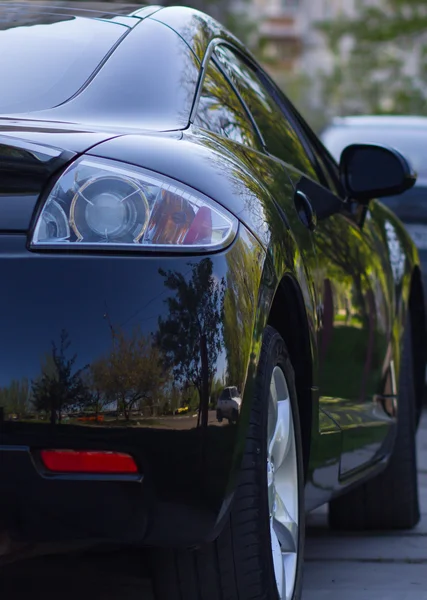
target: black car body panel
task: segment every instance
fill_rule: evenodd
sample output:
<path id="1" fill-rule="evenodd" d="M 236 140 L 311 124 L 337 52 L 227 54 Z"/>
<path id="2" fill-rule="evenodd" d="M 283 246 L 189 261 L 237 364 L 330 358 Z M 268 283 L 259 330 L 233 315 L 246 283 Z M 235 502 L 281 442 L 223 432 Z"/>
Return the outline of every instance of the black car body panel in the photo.
<path id="1" fill-rule="evenodd" d="M 75 368 L 79 369 L 107 358 L 113 350 L 117 334 L 128 340 L 136 340 L 146 352 L 145 369 L 155 360 L 156 350 L 149 341 L 156 335 L 161 322 L 168 324 L 170 300 L 175 295 L 169 278 L 184 277 L 188 285 L 204 286 L 193 318 L 201 317 L 209 309 L 218 314 L 225 309 L 224 320 L 209 332 L 210 371 L 214 379 L 235 381 L 247 372 L 252 344 L 252 328 L 244 328 L 244 324 L 255 323 L 260 299 L 256 294 L 251 299 L 240 293 L 244 284 L 239 266 L 245 265 L 256 290 L 260 284 L 265 254 L 253 237 L 241 229 L 239 239 L 226 252 L 209 257 L 159 257 L 61 256 L 30 253 L 26 248 L 26 236 L 0 236 L 2 273 L 7 280 L 15 282 L 2 297 L 1 305 L 3 339 L 1 368 L 3 389 L 12 389 L 14 384 L 29 385 L 38 378 L 55 345 L 60 348 L 62 335 L 66 334 L 70 346 L 66 353 L 67 357 L 76 357 Z M 34 456 L 39 448 L 103 449 L 128 452 L 135 457 L 143 475 L 142 483 L 123 480 L 90 484 L 86 481 L 80 483 L 81 493 L 70 494 L 75 479 L 56 481 L 45 477 L 32 487 L 33 499 L 31 511 L 25 496 L 1 495 L 6 510 L 3 514 L 14 516 L 11 523 L 22 523 L 23 532 L 32 531 L 31 541 L 58 541 L 48 537 L 68 530 L 68 539 L 80 538 L 86 524 L 75 522 L 86 502 L 99 502 L 102 493 L 122 494 L 117 514 L 129 516 L 129 528 L 115 527 L 113 514 L 108 521 L 121 538 L 141 539 L 141 527 L 135 529 L 131 516 L 135 495 L 152 504 L 150 514 L 161 528 L 155 535 L 164 536 L 173 522 L 177 542 L 195 543 L 200 532 L 198 527 L 188 529 L 184 517 L 193 508 L 200 516 L 200 526 L 205 523 L 205 535 L 210 535 L 228 492 L 232 488 L 239 460 L 238 429 L 217 421 L 214 407 L 208 411 L 208 427 L 202 430 L 195 410 L 181 416 L 170 415 L 147 419 L 138 411 L 141 422 L 132 427 L 114 426 L 117 417 L 111 406 L 99 412 L 106 412 L 103 422 L 94 425 L 76 417 L 50 423 L 48 414 L 44 422 L 19 415 L 1 422 L 0 444 L 18 448 L 17 452 L 0 453 L 1 479 L 17 491 L 22 487 L 13 483 L 21 474 L 9 465 L 21 460 L 36 481 L 37 466 L 21 448 L 30 448 Z M 45 494 L 51 498 L 49 535 L 39 516 L 45 501 Z M 173 406 L 183 406 L 194 391 L 176 389 Z M 94 538 L 116 537 L 111 530 L 99 529 L 91 516 Z M 250 409 L 250 374 L 242 411 Z M 226 376 L 227 356 L 233 361 L 234 372 Z M 81 291 L 78 301 L 72 283 L 73 279 Z M 198 347 L 198 339 L 187 339 L 192 349 Z M 11 524 L 13 537 L 23 538 L 21 531 L 15 531 Z M 236 339 L 243 340 L 241 349 L 234 344 Z M 159 375 L 159 396 L 162 392 L 162 380 Z M 53 295 L 50 282 L 54 282 L 56 291 Z M 219 343 L 222 349 L 221 353 L 214 351 Z M 84 413 L 84 406 L 75 411 Z M 66 504 L 61 498 L 68 495 Z"/>
<path id="2" fill-rule="evenodd" d="M 145 18 L 123 38 L 108 58 L 98 68 L 84 84 L 67 102 L 41 110 L 31 111 L 31 118 L 59 122 L 73 122 L 92 127 L 106 127 L 111 126 L 124 132 L 137 129 L 159 131 L 179 130 L 188 126 L 199 74 L 199 62 L 184 41 L 167 26 L 152 18 Z M 150 60 L 136 60 L 138 56 L 150 56 Z M 157 53 L 151 52 L 155 45 Z M 19 117 L 23 117 L 24 113 L 19 113 Z"/>
<path id="3" fill-rule="evenodd" d="M 18 122 L 1 118 L 0 123 L 0 231 L 27 232 L 40 194 L 51 180 L 74 158 L 84 151 L 109 138 L 111 134 L 82 131 L 71 128 L 65 129 L 32 122 Z"/>
<path id="4" fill-rule="evenodd" d="M 83 153 L 95 145 L 118 134 L 117 129 L 113 131 L 103 128 L 89 127 L 79 124 L 60 123 L 35 119 L 7 118 L 0 115 L 1 144 L 5 146 L 19 147 L 25 143 L 38 145 L 55 150 L 71 152 L 77 154 Z M 124 132 L 119 130 L 121 135 Z"/>
<path id="5" fill-rule="evenodd" d="M 285 337 L 294 366 L 303 433 L 307 509 L 311 509 L 379 471 L 387 462 L 395 436 L 398 377 L 404 326 L 419 264 L 417 251 L 398 219 L 379 202 L 372 202 L 367 211 L 341 197 L 335 163 L 324 169 L 306 150 L 313 143 L 300 128 L 294 123 L 286 159 L 273 157 L 247 106 L 244 113 L 254 140 L 253 148 L 197 125 L 197 104 L 213 41 L 221 39 L 250 60 L 242 46 L 213 20 L 191 9 L 169 8 L 144 12 L 100 67 L 68 101 L 45 109 L 0 116 L 0 172 L 8 176 L 0 179 L 0 272 L 5 286 L 0 298 L 0 493 L 1 527 L 11 541 L 9 553 L 22 544 L 70 547 L 98 541 L 192 546 L 215 538 L 226 519 L 236 485 L 249 424 L 254 382 L 264 328 L 270 323 Z M 207 196 L 238 219 L 236 238 L 222 249 L 172 252 L 150 247 L 80 249 L 77 243 L 42 249 L 30 245 L 37 216 L 64 169 L 83 155 L 133 165 L 180 183 Z M 52 475 L 41 466 L 41 449 L 111 450 L 131 454 L 139 468 L 138 476 Z M 114 375 L 114 396 L 127 399 L 136 386 L 140 393 L 125 411 L 94 388 L 90 401 L 74 392 L 95 371 Z M 71 392 L 64 383 L 64 404 L 35 393 L 44 375 L 55 383 L 52 366 L 73 372 Z M 236 386 L 243 401 L 234 421 L 218 421 L 215 407 L 222 388 Z M 318 214 L 310 223 L 301 194 L 311 196 Z"/>

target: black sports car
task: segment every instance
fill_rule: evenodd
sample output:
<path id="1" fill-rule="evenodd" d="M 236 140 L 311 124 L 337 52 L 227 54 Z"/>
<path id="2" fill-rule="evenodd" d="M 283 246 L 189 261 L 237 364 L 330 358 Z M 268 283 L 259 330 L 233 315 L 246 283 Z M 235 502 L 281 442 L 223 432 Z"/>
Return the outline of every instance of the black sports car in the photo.
<path id="1" fill-rule="evenodd" d="M 330 525 L 337 529 L 381 529 L 414 527 L 419 517 L 414 439 L 422 400 L 426 342 L 423 294 L 417 250 L 398 218 L 375 198 L 403 192 L 416 182 L 410 166 L 400 153 L 378 145 L 347 146 L 337 165 L 280 90 L 234 37 L 206 15 L 186 8 L 146 7 L 131 15 L 74 16 L 66 10 L 37 8 L 38 21 L 18 26 L 11 13 L 17 4 L 1 3 L 0 50 L 0 538 L 1 560 L 103 544 L 136 552 L 149 545 L 156 600 L 297 599 L 301 594 L 305 512 L 328 502 Z"/>

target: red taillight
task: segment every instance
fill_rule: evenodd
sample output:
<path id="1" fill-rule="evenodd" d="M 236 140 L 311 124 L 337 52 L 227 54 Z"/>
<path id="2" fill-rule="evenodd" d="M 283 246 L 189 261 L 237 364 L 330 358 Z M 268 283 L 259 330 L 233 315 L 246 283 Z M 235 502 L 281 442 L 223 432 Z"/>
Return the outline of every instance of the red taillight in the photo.
<path id="1" fill-rule="evenodd" d="M 107 451 L 88 451 L 66 450 L 42 450 L 40 454 L 43 464 L 49 471 L 65 473 L 118 474 L 134 474 L 138 473 L 138 469 L 134 460 L 130 455 L 123 453 Z"/>

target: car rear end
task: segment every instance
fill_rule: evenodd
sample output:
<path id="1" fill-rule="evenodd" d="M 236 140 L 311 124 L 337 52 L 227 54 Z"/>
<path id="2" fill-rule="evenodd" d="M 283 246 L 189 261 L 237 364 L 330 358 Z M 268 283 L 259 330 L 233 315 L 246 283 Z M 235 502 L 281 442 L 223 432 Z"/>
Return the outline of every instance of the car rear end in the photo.
<path id="1" fill-rule="evenodd" d="M 80 23 L 62 15 L 57 22 L 36 25 L 29 35 L 21 28 L 6 31 L 2 41 L 13 54 L 0 53 L 0 77 L 11 84 L 0 92 L 0 268 L 2 287 L 0 298 L 0 554 L 8 560 L 24 550 L 50 551 L 97 543 L 192 545 L 211 538 L 224 516 L 224 504 L 232 489 L 242 445 L 238 427 L 219 423 L 210 404 L 209 381 L 235 382 L 227 361 L 233 350 L 227 342 L 243 336 L 238 323 L 255 322 L 255 304 L 242 306 L 238 291 L 241 263 L 250 265 L 254 281 L 259 283 L 262 251 L 256 239 L 225 209 L 194 189 L 147 169 L 96 156 L 99 145 L 116 136 L 124 136 L 123 121 L 142 113 L 146 124 L 178 130 L 188 119 L 199 70 L 189 48 L 171 29 L 153 20 L 134 40 L 129 34 L 133 25 L 97 20 Z M 120 112 L 119 97 L 105 92 L 106 88 L 124 91 L 135 81 L 135 69 L 161 69 L 157 60 L 168 61 L 163 70 L 170 78 L 154 80 L 163 85 L 156 103 L 154 83 L 145 99 L 156 115 L 144 109 L 142 96 L 125 95 L 126 111 Z M 25 63 L 27 78 L 16 78 L 17 70 L 11 70 L 14 47 L 19 65 L 24 43 L 32 38 L 34 49 L 34 74 Z M 135 56 L 135 48 L 151 48 L 162 34 L 160 58 L 153 56 L 128 70 L 127 56 Z M 187 93 L 171 94 L 182 75 L 170 60 L 172 55 L 186 72 Z M 238 373 L 248 372 L 250 341 L 236 362 Z M 96 49 L 80 48 L 74 41 L 86 32 Z M 175 416 L 173 410 L 190 402 L 198 411 Z M 61 60 L 50 56 L 59 42 L 69 45 Z M 104 97 L 107 108 L 93 127 L 87 120 L 101 113 L 100 97 Z M 137 146 L 149 152 L 150 136 L 140 135 Z M 240 316 L 224 310 L 225 297 L 232 296 L 230 305 Z M 52 40 L 47 34 L 36 27 L 54 27 Z M 143 74 L 134 85 L 146 85 L 148 77 Z M 57 66 L 46 75 L 44 68 L 52 62 Z M 37 49 L 37 34 L 44 45 Z"/>
<path id="2" fill-rule="evenodd" d="M 11 544 L 2 548 L 9 555 L 22 545 L 48 549 L 100 542 L 193 545 L 214 535 L 238 460 L 238 408 L 231 412 L 231 421 L 218 422 L 210 400 L 209 381 L 232 381 L 227 358 L 233 350 L 227 342 L 245 334 L 237 323 L 254 322 L 256 305 L 241 307 L 238 266 L 243 259 L 255 273 L 260 273 L 260 247 L 230 213 L 188 186 L 140 168 L 93 156 L 95 147 L 88 156 L 44 146 L 4 136 L 0 204 L 1 223 L 0 242 L 0 270 L 4 288 L 0 297 L 0 434 L 1 530 Z M 250 344 L 246 353 L 239 353 L 239 373 L 248 369 Z M 174 407 L 185 406 L 189 399 L 194 410 L 175 415 Z M 231 294 L 233 311 L 226 308 L 225 299 Z M 238 320 L 233 310 L 243 311 Z"/>
<path id="3" fill-rule="evenodd" d="M 241 400 L 236 387 L 228 387 L 222 391 L 218 399 L 216 409 L 218 422 L 224 419 L 228 420 L 231 422 L 237 422 L 241 405 Z"/>

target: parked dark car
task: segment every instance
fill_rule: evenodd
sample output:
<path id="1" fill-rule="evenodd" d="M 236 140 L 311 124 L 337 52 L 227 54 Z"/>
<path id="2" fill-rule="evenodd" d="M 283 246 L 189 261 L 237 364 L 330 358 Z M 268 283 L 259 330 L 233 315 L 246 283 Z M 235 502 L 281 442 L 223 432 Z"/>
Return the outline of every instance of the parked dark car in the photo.
<path id="1" fill-rule="evenodd" d="M 427 117 L 395 116 L 363 116 L 336 118 L 323 132 L 321 136 L 323 142 L 335 159 L 339 161 L 341 152 L 347 145 L 357 143 L 376 143 L 394 147 L 404 154 L 411 163 L 417 174 L 417 181 L 414 187 L 400 195 L 387 197 L 382 200 L 400 219 L 413 239 L 419 252 L 423 273 L 424 290 L 427 290 L 427 162 L 426 158 L 427 144 Z"/>
<path id="2" fill-rule="evenodd" d="M 0 405 L 0 528 L 2 559 L 103 544 L 136 553 L 148 546 L 156 600 L 297 599 L 301 596 L 305 513 L 329 501 L 331 527 L 350 530 L 411 528 L 419 519 L 415 442 L 425 371 L 425 315 L 418 251 L 397 217 L 375 198 L 399 194 L 412 187 L 416 179 L 406 159 L 395 150 L 370 144 L 346 147 L 339 168 L 287 99 L 237 39 L 206 15 L 186 8 L 145 7 L 131 16 L 74 16 L 65 9 L 38 9 L 42 24 L 7 27 L 8 3 L 1 5 L 0 58 Z M 212 394 L 219 397 L 222 387 L 239 389 L 240 407 L 233 419 L 218 420 Z M 173 408 L 192 405 L 191 416 L 173 415 Z M 99 415 L 96 421 L 79 421 L 78 413 Z M 9 414 L 33 416 L 9 420 Z M 138 559 L 127 564 L 138 571 Z"/>

